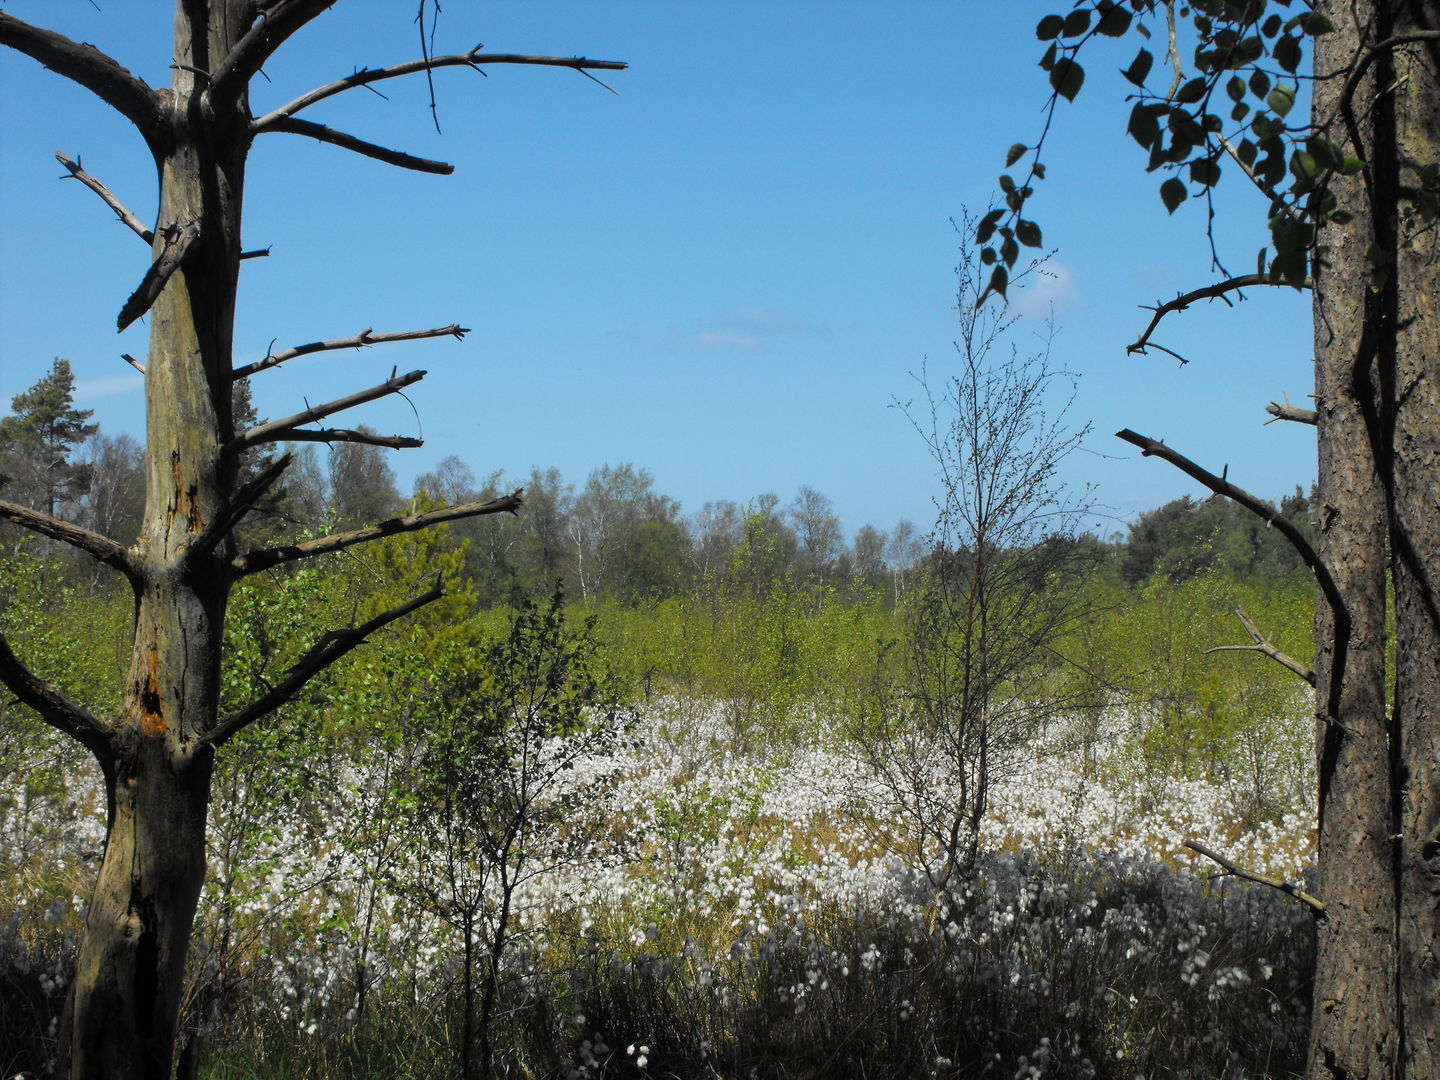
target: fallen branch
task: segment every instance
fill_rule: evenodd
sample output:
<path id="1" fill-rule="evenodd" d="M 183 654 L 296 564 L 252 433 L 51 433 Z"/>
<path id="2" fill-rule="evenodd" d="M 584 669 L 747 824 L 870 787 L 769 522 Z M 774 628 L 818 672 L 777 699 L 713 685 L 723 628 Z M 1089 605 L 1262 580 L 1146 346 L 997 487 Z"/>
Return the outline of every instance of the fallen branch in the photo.
<path id="1" fill-rule="evenodd" d="M 1229 651 L 1254 651 L 1267 656 L 1300 677 L 1313 688 L 1316 684 L 1316 675 L 1310 667 L 1280 651 L 1263 636 L 1243 608 L 1236 607 L 1235 612 L 1253 643 L 1249 645 L 1239 645 L 1217 646 L 1205 650 L 1205 655 Z"/>
<path id="2" fill-rule="evenodd" d="M 425 377 L 427 371 L 418 370 L 402 375 L 394 375 L 383 383 L 340 399 L 323 404 L 275 421 L 259 425 L 246 431 L 226 445 L 225 453 L 234 453 L 264 442 L 285 441 L 296 428 L 303 424 L 314 422 L 334 414 L 397 392 Z"/>
<path id="3" fill-rule="evenodd" d="M 317 352 L 353 348 L 358 349 L 386 343 L 451 336 L 461 340 L 470 330 L 455 324 L 437 328 L 375 334 L 370 327 L 349 337 L 316 342 L 290 348 L 268 355 L 259 361 L 233 369 L 232 378 L 238 380 L 278 366 L 292 359 Z"/>
<path id="4" fill-rule="evenodd" d="M 1226 874 L 1251 882 L 1268 886 L 1286 894 L 1310 907 L 1317 918 L 1324 918 L 1326 914 L 1326 905 L 1297 886 L 1281 878 L 1263 874 L 1240 867 L 1227 858 L 1195 840 L 1186 840 L 1184 846 L 1211 860 L 1221 867 Z"/>
<path id="5" fill-rule="evenodd" d="M 515 513 L 521 505 L 522 491 L 518 490 L 508 495 L 489 500 L 454 505 L 411 515 L 395 517 L 361 529 L 318 537 L 295 544 L 253 551 L 232 559 L 231 567 L 237 579 L 280 564 L 334 552 L 391 535 L 419 530 L 441 522 L 504 512 Z"/>

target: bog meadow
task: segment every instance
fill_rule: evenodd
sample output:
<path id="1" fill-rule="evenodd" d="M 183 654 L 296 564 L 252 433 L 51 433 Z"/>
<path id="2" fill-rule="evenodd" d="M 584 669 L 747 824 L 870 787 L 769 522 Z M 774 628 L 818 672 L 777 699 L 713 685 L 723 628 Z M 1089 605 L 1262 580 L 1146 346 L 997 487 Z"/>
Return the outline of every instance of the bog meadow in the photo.
<path id="1" fill-rule="evenodd" d="M 1184 843 L 1198 841 L 1254 871 L 1302 886 L 1313 865 L 1311 707 L 1293 674 L 1252 651 L 1208 653 L 1216 645 L 1250 645 L 1235 609 L 1298 654 L 1310 635 L 1314 586 L 1273 530 L 1219 501 L 1167 503 L 1107 540 L 1068 529 L 1077 505 L 1032 483 L 1075 434 L 967 445 L 963 402 L 1034 435 L 1021 392 L 1053 375 L 1040 363 L 980 368 L 941 390 L 941 456 L 1002 453 L 983 472 L 1016 484 L 1003 501 L 956 483 L 939 524 L 863 528 L 847 540 L 820 491 L 708 504 L 688 516 L 634 465 L 597 468 L 580 487 L 535 469 L 519 516 L 456 523 L 253 576 L 232 596 L 225 640 L 222 710 L 278 686 L 328 627 L 359 624 L 440 579 L 445 598 L 379 632 L 217 760 L 202 892 L 180 1014 L 180 1075 L 211 1077 L 681 1076 L 1287 1076 L 1303 1067 L 1314 950 L 1311 912 L 1279 890 L 1228 876 Z M 89 755 L 9 701 L 0 780 L 0 1041 L 4 1076 L 44 1076 L 53 1057 L 106 830 L 106 791 Z M 61 546 L 10 528 L 0 566 L 4 632 L 44 676 L 102 715 L 119 707 L 133 601 Z M 241 526 L 251 544 L 278 530 L 326 531 L 509 489 L 452 458 L 404 500 L 377 449 L 302 453 L 295 481 Z M 68 367 L 59 361 L 4 421 L 6 463 L 21 476 L 31 432 L 67 432 L 63 468 L 45 470 L 64 513 L 123 533 L 139 522 L 140 455 L 71 405 Z M 1310 501 L 1298 491 L 1276 510 L 1309 529 Z"/>
<path id="2" fill-rule="evenodd" d="M 177 0 L 173 6 L 0 0 L 6 248 L 0 260 L 0 687 L 0 1080 L 961 1078 L 1427 1080 L 1440 1075 L 1440 286 L 1440 20 L 1424 0 L 1085 0 L 996 4 L 472 5 L 321 0 Z M 444 383 L 401 361 L 450 348 Z M 411 473 L 388 455 L 427 444 Z"/>

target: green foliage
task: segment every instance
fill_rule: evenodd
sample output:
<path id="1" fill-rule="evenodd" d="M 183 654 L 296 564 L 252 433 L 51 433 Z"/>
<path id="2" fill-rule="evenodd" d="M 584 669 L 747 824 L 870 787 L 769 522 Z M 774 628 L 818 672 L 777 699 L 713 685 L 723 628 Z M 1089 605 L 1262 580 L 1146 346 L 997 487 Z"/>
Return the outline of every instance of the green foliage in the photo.
<path id="1" fill-rule="evenodd" d="M 97 431 L 99 425 L 87 423 L 94 411 L 73 409 L 74 377 L 68 360 L 56 358 L 49 373 L 28 390 L 12 398 L 12 414 L 0 419 L 0 486 L 8 500 L 24 503 L 53 515 L 88 491 L 90 481 L 90 467 L 69 461 L 73 450 Z"/>
<path id="2" fill-rule="evenodd" d="M 1143 41 L 1122 76 L 1135 87 L 1127 131 L 1148 155 L 1148 170 L 1172 173 L 1158 184 L 1162 203 L 1171 214 L 1192 194 L 1206 196 L 1221 181 L 1221 157 L 1230 156 L 1269 197 L 1270 247 L 1259 255 L 1259 270 L 1273 282 L 1302 287 L 1314 256 L 1317 226 L 1326 221 L 1345 222 L 1328 185 L 1333 176 L 1355 174 L 1366 166 L 1308 127 L 1287 122 L 1302 89 L 1301 65 L 1310 40 L 1335 29 L 1325 14 L 1307 9 L 1285 17 L 1290 0 L 1213 0 L 1178 7 L 1183 45 L 1188 44 L 1192 76 L 1186 79 L 1179 54 L 1172 57 L 1173 76 L 1168 87 L 1151 81 L 1156 58 L 1149 45 L 1151 19 L 1176 16 L 1177 7 L 1154 0 L 1081 0 L 1067 15 L 1047 14 L 1036 25 L 1036 38 L 1049 44 L 1040 62 L 1051 86 L 1050 117 L 1058 100 L 1074 101 L 1086 79 L 1079 53 L 1094 36 L 1120 38 L 1133 31 Z M 1034 191 L 1031 182 L 1044 178 L 1043 135 L 1034 145 L 1014 144 L 1004 157 L 1007 171 L 1029 155 L 1029 174 L 1018 182 L 1008 173 L 998 179 L 1005 205 L 983 218 L 975 238 L 985 265 L 994 267 L 985 294 L 1005 295 L 1017 258 L 1021 225 L 1038 237 L 1038 227 L 1021 216 Z M 1440 200 L 1422 175 L 1420 206 L 1428 221 L 1440 214 Z M 1439 165 L 1433 166 L 1431 179 L 1440 178 Z"/>

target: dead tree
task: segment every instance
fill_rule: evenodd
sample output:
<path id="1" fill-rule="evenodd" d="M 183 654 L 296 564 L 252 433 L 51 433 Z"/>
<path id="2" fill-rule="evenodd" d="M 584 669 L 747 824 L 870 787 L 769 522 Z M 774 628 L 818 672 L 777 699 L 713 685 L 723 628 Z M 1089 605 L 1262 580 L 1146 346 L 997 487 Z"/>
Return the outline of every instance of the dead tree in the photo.
<path id="1" fill-rule="evenodd" d="M 300 346 L 239 370 L 231 362 L 247 155 L 257 136 L 301 134 L 400 168 L 447 175 L 452 166 L 381 146 L 300 116 L 317 103 L 355 88 L 440 68 L 514 64 L 616 70 L 625 64 L 587 59 L 463 52 L 358 72 L 315 89 L 262 116 L 252 115 L 249 84 L 275 52 L 336 0 L 176 0 L 171 86 L 154 89 L 98 49 L 0 12 L 0 41 L 95 94 L 139 130 L 155 160 L 160 192 L 157 220 L 147 228 L 97 179 L 61 158 L 150 248 L 149 266 L 118 314 L 120 329 L 148 314 L 146 496 L 142 533 L 131 547 L 27 507 L 0 502 L 5 519 L 76 548 L 126 577 L 135 597 L 133 652 L 118 716 L 94 716 L 34 674 L 0 637 L 0 682 L 48 723 L 87 747 L 99 763 L 108 797 L 108 833 L 61 1040 L 71 1076 L 169 1079 L 188 941 L 205 870 L 205 831 L 213 757 L 225 742 L 293 697 L 307 681 L 383 627 L 441 596 L 438 586 L 360 625 L 328 631 L 265 696 L 226 716 L 218 713 L 221 640 L 228 596 L 235 581 L 258 571 L 444 521 L 517 510 L 521 493 L 393 519 L 365 528 L 261 550 L 237 551 L 233 530 L 248 509 L 279 481 L 290 460 L 285 455 L 242 485 L 238 480 L 240 455 L 258 444 L 322 438 L 400 447 L 417 441 L 313 426 L 360 404 L 392 394 L 425 376 L 420 370 L 246 431 L 234 430 L 231 405 L 233 382 L 305 353 L 407 339 L 464 335 L 461 326 L 361 335 Z"/>

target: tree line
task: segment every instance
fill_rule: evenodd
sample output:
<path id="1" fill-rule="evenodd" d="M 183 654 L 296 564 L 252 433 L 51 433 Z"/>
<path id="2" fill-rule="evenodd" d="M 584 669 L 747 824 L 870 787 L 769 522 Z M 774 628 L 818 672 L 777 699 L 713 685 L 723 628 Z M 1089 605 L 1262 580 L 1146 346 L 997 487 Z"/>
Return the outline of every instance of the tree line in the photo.
<path id="1" fill-rule="evenodd" d="M 946 556 L 944 541 L 903 518 L 887 530 L 868 523 L 847 537 L 830 498 L 806 484 L 787 502 L 769 491 L 742 503 L 719 498 L 686 515 L 679 501 L 658 490 L 649 470 L 629 463 L 600 466 L 576 486 L 554 468 L 534 467 L 520 483 L 498 470 L 481 477 L 453 454 L 415 478 L 411 495 L 404 495 L 381 447 L 342 441 L 323 451 L 312 444 L 282 447 L 295 456 L 284 485 L 256 506 L 240 525 L 253 541 L 300 530 L 349 528 L 426 506 L 489 500 L 522 486 L 526 505 L 516 517 L 451 523 L 448 542 L 463 552 L 462 574 L 482 605 L 507 604 L 547 595 L 563 584 L 572 600 L 640 605 L 710 587 L 739 588 L 761 598 L 778 586 L 823 587 L 850 598 L 877 592 L 898 601 L 916 570 Z M 128 543 L 139 532 L 145 492 L 143 449 L 129 434 L 110 435 L 74 402 L 74 374 L 68 361 L 58 358 L 32 387 L 12 397 L 10 414 L 0 419 L 0 483 L 6 497 Z M 1257 518 L 1226 500 L 1182 497 L 1138 515 L 1120 536 L 1071 538 L 1130 586 L 1159 575 L 1179 583 L 1213 571 L 1244 582 L 1284 581 L 1302 570 L 1284 540 Z M 1275 505 L 1278 513 L 1311 536 L 1315 532 L 1313 499 L 1298 488 Z M 49 552 L 72 572 L 95 581 L 93 565 L 59 544 Z M 246 393 L 239 393 L 237 427 L 260 424 Z M 276 453 L 247 455 L 244 471 L 256 474 L 273 463 Z M 10 549 L 27 534 L 6 525 Z"/>

